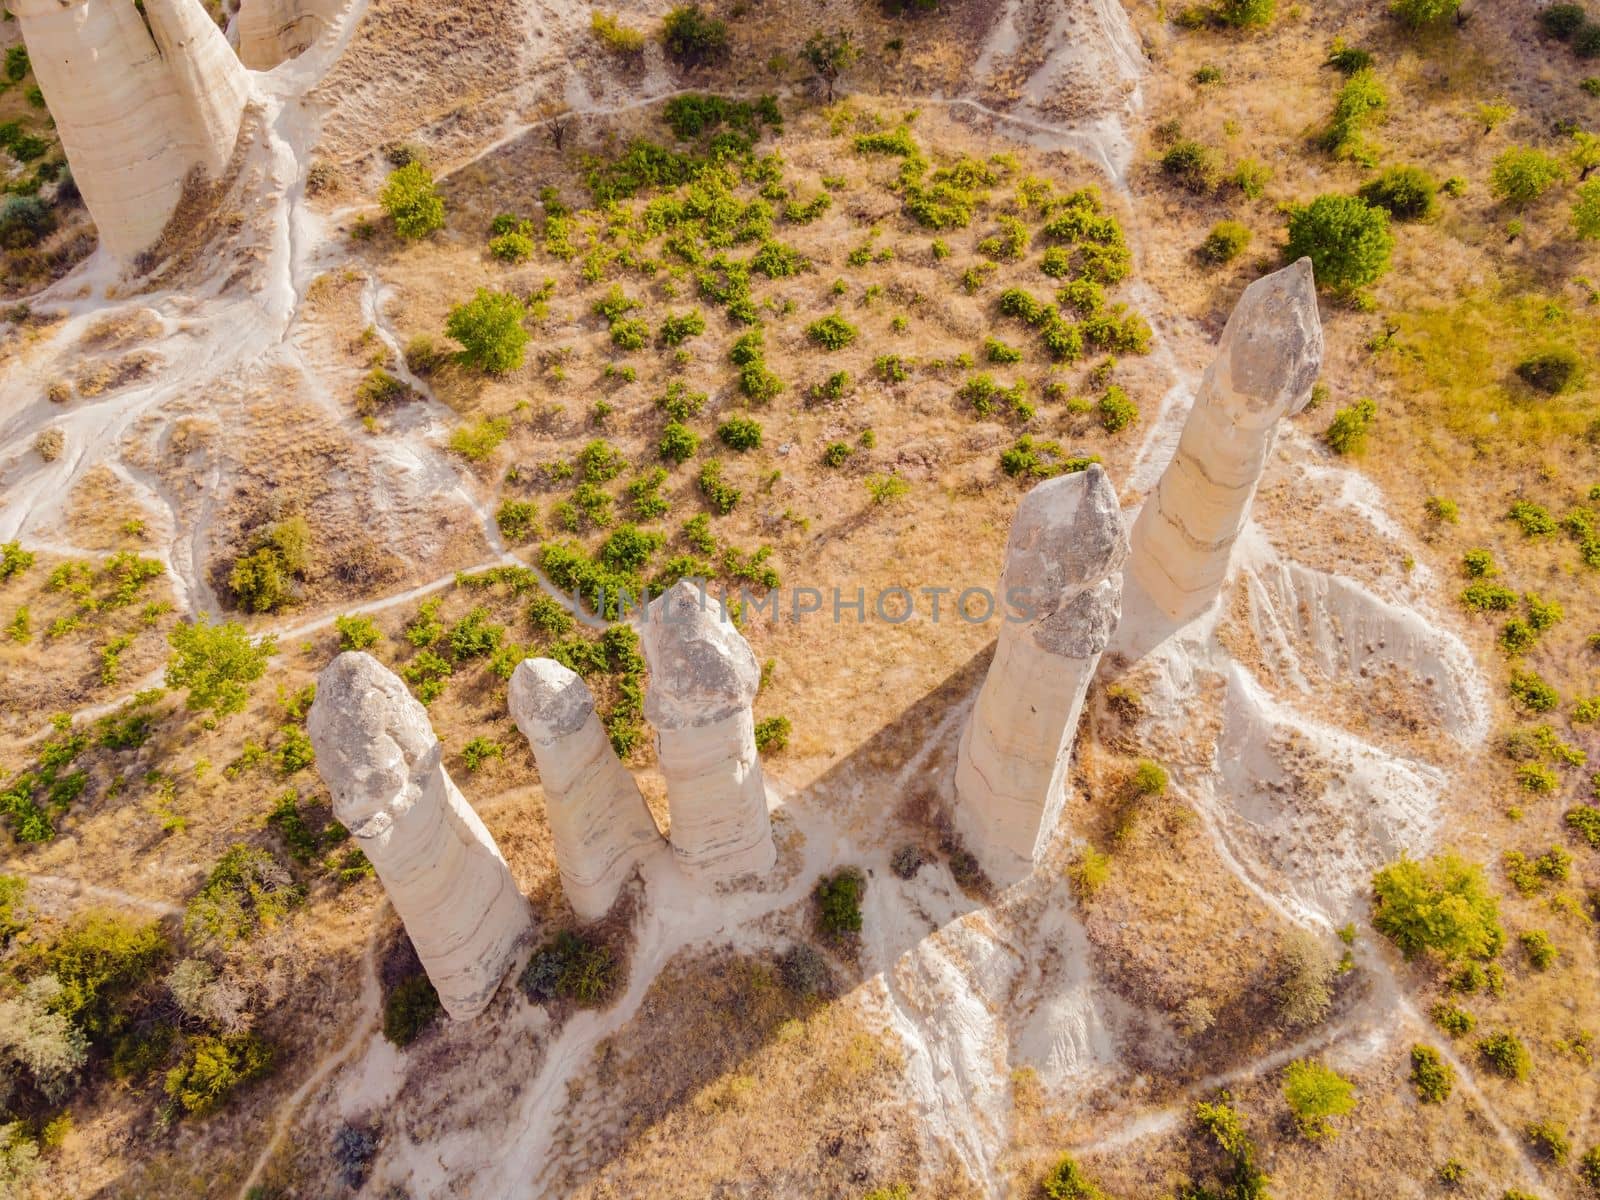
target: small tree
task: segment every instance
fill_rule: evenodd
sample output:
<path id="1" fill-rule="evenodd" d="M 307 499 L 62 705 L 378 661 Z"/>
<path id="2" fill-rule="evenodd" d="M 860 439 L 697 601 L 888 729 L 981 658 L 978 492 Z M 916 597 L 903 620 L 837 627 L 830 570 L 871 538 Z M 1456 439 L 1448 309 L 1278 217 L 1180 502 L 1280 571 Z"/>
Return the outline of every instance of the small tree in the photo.
<path id="1" fill-rule="evenodd" d="M 1302 1135 L 1311 1140 L 1337 1136 L 1330 1119 L 1350 1113 L 1356 1106 L 1353 1085 L 1333 1070 L 1314 1060 L 1300 1060 L 1290 1063 L 1285 1070 L 1283 1089 L 1286 1101 Z"/>
<path id="2" fill-rule="evenodd" d="M 1441 22 L 1455 15 L 1459 9 L 1461 0 L 1394 0 L 1389 11 L 1403 24 L 1413 29 Z"/>
<path id="3" fill-rule="evenodd" d="M 523 365 L 525 348 L 530 336 L 522 326 L 527 310 L 521 299 L 511 294 L 479 288 L 473 299 L 452 309 L 447 317 L 446 332 L 465 347 L 460 356 L 463 361 L 489 373 L 498 374 L 519 368 Z"/>
<path id="4" fill-rule="evenodd" d="M 186 705 L 192 711 L 210 710 L 220 717 L 243 710 L 248 698 L 248 685 L 263 677 L 269 657 L 276 652 L 275 639 L 269 635 L 253 641 L 243 626 L 233 621 L 210 625 L 202 612 L 195 621 L 179 623 L 168 636 L 173 651 L 166 669 L 165 682 L 169 688 L 189 688 Z"/>
<path id="5" fill-rule="evenodd" d="M 1575 232 L 1580 239 L 1591 240 L 1600 239 L 1600 179 L 1594 179 L 1579 185 L 1572 209 L 1572 220 Z"/>
<path id="6" fill-rule="evenodd" d="M 1477 120 L 1483 124 L 1485 136 L 1516 115 L 1517 109 L 1502 97 L 1479 104 L 1476 110 Z"/>
<path id="7" fill-rule="evenodd" d="M 725 57 L 728 49 L 728 35 L 725 23 L 706 14 L 697 2 L 671 9 L 663 21 L 662 40 L 667 53 L 681 63 L 691 66 Z"/>
<path id="8" fill-rule="evenodd" d="M 1570 154 L 1571 163 L 1579 170 L 1579 182 L 1586 181 L 1596 167 L 1600 165 L 1600 136 L 1581 129 L 1572 132 L 1573 144 Z"/>
<path id="9" fill-rule="evenodd" d="M 825 85 L 828 103 L 834 102 L 836 84 L 841 74 L 855 62 L 858 56 L 858 50 L 850 33 L 842 30 L 829 34 L 815 33 L 807 40 L 803 52 L 804 57 Z"/>
<path id="10" fill-rule="evenodd" d="M 394 222 L 397 233 L 409 240 L 422 239 L 445 225 L 445 204 L 437 193 L 431 172 L 420 161 L 413 161 L 390 173 L 379 201 L 387 214 Z"/>
<path id="11" fill-rule="evenodd" d="M 1297 208 L 1289 213 L 1287 257 L 1291 260 L 1304 256 L 1311 259 L 1318 284 L 1339 292 L 1351 292 L 1378 279 L 1388 268 L 1394 242 L 1387 213 L 1357 197 L 1329 194 L 1317 198 L 1309 205 Z"/>
<path id="12" fill-rule="evenodd" d="M 1260 28 L 1270 23 L 1275 13 L 1275 0 L 1218 0 L 1213 9 L 1214 18 L 1223 24 L 1237 28 Z"/>
<path id="13" fill-rule="evenodd" d="M 1405 857 L 1376 873 L 1373 883 L 1375 908 L 1372 919 L 1374 926 L 1393 941 L 1408 958 L 1426 950 L 1434 950 L 1449 959 L 1493 957 L 1503 946 L 1504 934 L 1499 922 L 1498 903 L 1480 868 L 1448 850 L 1422 862 Z"/>
<path id="14" fill-rule="evenodd" d="M 1523 208 L 1537 199 L 1564 177 L 1565 169 L 1558 158 L 1534 147 L 1512 147 L 1501 154 L 1494 160 L 1490 177 L 1491 192 L 1500 201 L 1518 209 Z"/>

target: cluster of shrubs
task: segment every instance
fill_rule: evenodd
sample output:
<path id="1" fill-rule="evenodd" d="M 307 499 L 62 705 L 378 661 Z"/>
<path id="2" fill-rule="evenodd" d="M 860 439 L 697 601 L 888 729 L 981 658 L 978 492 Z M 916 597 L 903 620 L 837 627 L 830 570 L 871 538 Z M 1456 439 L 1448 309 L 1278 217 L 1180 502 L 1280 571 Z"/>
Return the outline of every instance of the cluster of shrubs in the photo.
<path id="1" fill-rule="evenodd" d="M 1590 19 L 1583 5 L 1575 3 L 1557 3 L 1539 12 L 1539 24 L 1547 36 L 1567 43 L 1576 57 L 1586 59 L 1600 57 L 1600 25 Z"/>

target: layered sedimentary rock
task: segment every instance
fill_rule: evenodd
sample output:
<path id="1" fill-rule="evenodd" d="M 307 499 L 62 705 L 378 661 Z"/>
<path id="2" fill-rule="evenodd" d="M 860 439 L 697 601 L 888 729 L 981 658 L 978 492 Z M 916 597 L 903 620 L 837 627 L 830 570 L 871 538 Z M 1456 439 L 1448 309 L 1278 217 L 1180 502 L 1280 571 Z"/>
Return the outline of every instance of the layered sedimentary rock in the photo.
<path id="1" fill-rule="evenodd" d="M 82 195 L 106 247 L 121 258 L 134 255 L 156 242 L 178 203 L 191 169 L 216 175 L 232 156 L 248 92 L 247 74 L 198 0 L 145 0 L 144 15 L 128 0 L 14 0 L 8 7 L 18 21 L 32 64 Z"/>
<path id="2" fill-rule="evenodd" d="M 1121 576 L 1128 547 L 1115 491 L 1102 468 L 1097 465 L 1043 482 L 1026 494 L 1012 523 L 1001 582 L 1004 612 L 993 660 L 958 746 L 955 822 L 967 846 L 995 882 L 1007 884 L 1026 874 L 1048 845 L 1065 799 L 1066 769 L 1086 691 L 1120 615 Z"/>
<path id="3" fill-rule="evenodd" d="M 510 967 L 519 945 L 533 933 L 530 906 L 518 891 L 497 844 L 441 766 L 441 747 L 422 706 L 396 676 L 366 653 L 342 653 L 322 671 L 307 722 L 319 773 L 332 793 L 334 812 L 374 867 L 450 1017 L 471 1018 L 486 1007 Z"/>
<path id="4" fill-rule="evenodd" d="M 538 766 L 563 887 L 575 912 L 586 921 L 600 918 L 609 911 L 621 887 L 639 860 L 663 842 L 636 782 L 618 758 L 596 712 L 593 695 L 579 675 L 551 659 L 533 659 L 518 664 L 509 685 L 510 714 L 530 744 Z"/>
<path id="5" fill-rule="evenodd" d="M 718 603 L 685 580 L 646 607 L 640 644 L 651 674 L 644 712 L 657 731 L 659 763 L 667 785 L 671 843 L 676 860 L 694 879 L 713 883 L 772 868 L 776 860 L 762 772 L 755 744 L 752 703 L 759 685 L 760 669 L 752 650 Z"/>
<path id="6" fill-rule="evenodd" d="M 1323 340 L 1310 260 L 1304 258 L 1249 285 L 1226 323 L 1215 358 L 1203 378 L 1175 454 L 1134 525 L 1129 573 L 1145 598 L 1170 620 L 1184 622 L 1204 611 L 1217 596 L 1227 571 L 1232 548 L 1247 519 L 1249 507 L 1270 453 L 1278 421 L 1304 408 L 1321 365 Z"/>
<path id="7" fill-rule="evenodd" d="M 237 19 L 240 61 L 253 70 L 266 70 L 300 54 L 318 40 L 331 26 L 346 0 L 243 0 Z"/>

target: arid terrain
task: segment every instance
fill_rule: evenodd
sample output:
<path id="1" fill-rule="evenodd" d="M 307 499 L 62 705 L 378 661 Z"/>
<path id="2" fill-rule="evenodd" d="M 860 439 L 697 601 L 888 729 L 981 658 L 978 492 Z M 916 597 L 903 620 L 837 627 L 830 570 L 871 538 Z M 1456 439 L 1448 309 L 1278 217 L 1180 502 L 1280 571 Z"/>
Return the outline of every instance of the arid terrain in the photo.
<path id="1" fill-rule="evenodd" d="M 304 51 L 254 73 L 236 151 L 219 179 L 192 182 L 159 244 L 129 264 L 98 246 L 24 55 L 6 64 L 0 417 L 0 1197 L 671 1197 L 1562 1198 L 1600 1194 L 1600 199 L 1600 6 L 1562 23 L 1534 4 L 1368 4 L 1233 0 L 1185 9 L 1138 0 L 828 2 L 580 5 L 564 0 L 348 0 Z M 1319 197 L 1353 198 L 1372 229 L 1359 270 L 1312 247 L 1326 350 L 1309 405 L 1283 423 L 1216 606 L 1181 628 L 1126 616 L 1100 663 L 1077 736 L 1060 830 L 1033 874 L 1007 887 L 988 879 L 951 825 L 957 743 L 993 655 L 997 627 L 957 607 L 962 591 L 995 588 L 1017 504 L 1035 482 L 1101 463 L 1131 524 L 1169 461 L 1227 317 L 1249 282 L 1286 264 Z M 703 890 L 651 857 L 605 919 L 584 925 L 564 898 L 537 765 L 506 704 L 516 663 L 546 655 L 578 670 L 659 825 L 670 823 L 631 613 L 615 594 L 689 577 L 730 599 L 762 671 L 754 708 L 779 862 L 750 888 Z M 319 670 L 355 648 L 393 669 L 425 704 L 448 771 L 499 844 L 538 933 L 481 1017 L 449 1020 L 371 866 L 335 820 L 305 726 Z M 555 954 L 570 972 L 548 988 L 532 967 Z"/>

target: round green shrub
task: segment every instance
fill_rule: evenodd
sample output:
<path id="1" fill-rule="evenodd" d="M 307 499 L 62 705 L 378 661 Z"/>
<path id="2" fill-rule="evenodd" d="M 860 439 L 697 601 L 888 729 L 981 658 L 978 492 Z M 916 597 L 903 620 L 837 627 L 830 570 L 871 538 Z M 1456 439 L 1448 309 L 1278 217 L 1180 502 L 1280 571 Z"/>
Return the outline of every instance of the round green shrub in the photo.
<path id="1" fill-rule="evenodd" d="M 1363 186 L 1359 192 L 1360 197 L 1372 205 L 1384 210 L 1397 220 L 1404 221 L 1424 220 L 1431 216 L 1435 209 L 1438 184 L 1423 168 L 1407 165 L 1390 168 Z"/>
<path id="2" fill-rule="evenodd" d="M 1200 257 L 1206 261 L 1217 264 L 1227 263 L 1238 257 L 1250 245 L 1251 231 L 1240 222 L 1225 219 L 1214 226 L 1200 248 Z"/>
<path id="3" fill-rule="evenodd" d="M 1338 292 L 1350 292 L 1372 283 L 1388 269 L 1394 243 L 1387 213 L 1358 197 L 1327 194 L 1289 213 L 1287 258 L 1291 260 L 1310 257 L 1318 284 Z"/>
<path id="4" fill-rule="evenodd" d="M 1539 19 L 1543 31 L 1549 36 L 1564 41 L 1569 39 L 1578 32 L 1587 22 L 1587 15 L 1582 5 L 1574 3 L 1557 3 L 1541 12 Z"/>

